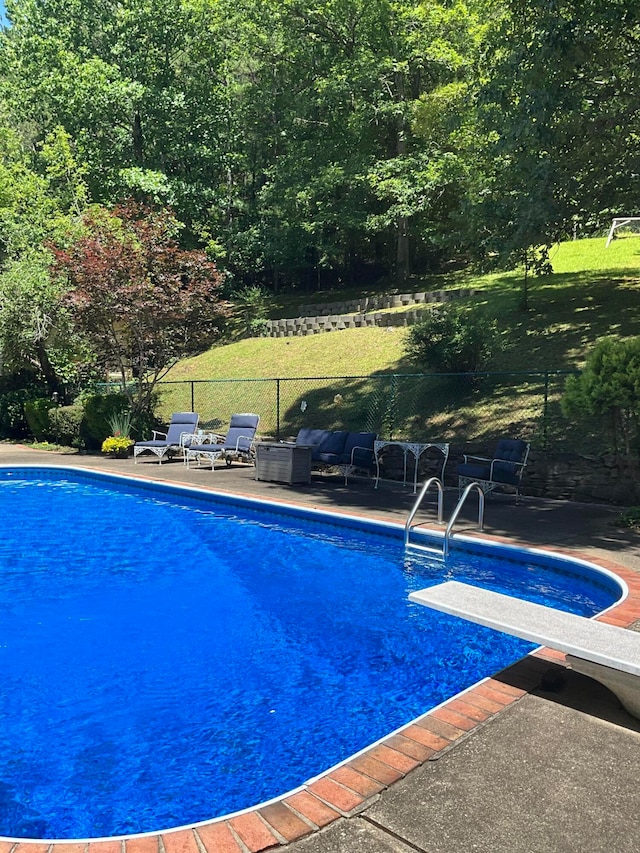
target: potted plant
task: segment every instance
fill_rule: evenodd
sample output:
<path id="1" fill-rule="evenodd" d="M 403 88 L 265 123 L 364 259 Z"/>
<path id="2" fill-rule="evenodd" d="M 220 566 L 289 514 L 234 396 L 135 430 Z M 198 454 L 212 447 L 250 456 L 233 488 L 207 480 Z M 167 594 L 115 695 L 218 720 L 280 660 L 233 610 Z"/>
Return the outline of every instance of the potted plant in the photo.
<path id="1" fill-rule="evenodd" d="M 129 411 L 124 411 L 112 416 L 108 420 L 112 434 L 104 439 L 101 448 L 102 452 L 114 458 L 127 458 L 129 455 L 129 450 L 133 446 L 134 442 L 130 436 L 131 426 L 131 415 Z"/>

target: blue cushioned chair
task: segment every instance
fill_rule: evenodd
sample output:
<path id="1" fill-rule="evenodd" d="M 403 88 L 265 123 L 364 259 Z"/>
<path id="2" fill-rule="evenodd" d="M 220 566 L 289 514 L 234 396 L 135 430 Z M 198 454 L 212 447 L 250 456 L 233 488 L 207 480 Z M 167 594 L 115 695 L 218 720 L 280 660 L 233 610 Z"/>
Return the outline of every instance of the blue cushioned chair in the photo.
<path id="1" fill-rule="evenodd" d="M 312 466 L 317 468 L 332 467 L 338 468 L 345 475 L 345 485 L 348 481 L 348 476 L 357 470 L 364 471 L 371 475 L 376 468 L 374 450 L 374 443 L 377 438 L 377 433 L 363 433 L 340 430 L 333 431 L 308 428 L 301 428 L 296 438 L 296 445 L 312 446 Z"/>
<path id="2" fill-rule="evenodd" d="M 374 449 L 374 443 L 377 438 L 377 433 L 360 433 L 350 432 L 347 436 L 338 466 L 345 475 L 345 485 L 347 481 L 348 475 L 353 473 L 357 470 L 365 471 L 371 476 L 376 468 Z"/>
<path id="3" fill-rule="evenodd" d="M 484 457 L 469 455 L 464 455 L 464 462 L 457 466 L 459 493 L 467 485 L 472 482 L 477 482 L 486 494 L 501 486 L 506 485 L 515 488 L 516 503 L 519 499 L 519 489 L 523 473 L 526 466 L 529 452 L 530 444 L 522 440 L 514 439 L 500 439 L 497 444 L 493 457 Z"/>
<path id="4" fill-rule="evenodd" d="M 196 430 L 199 418 L 198 414 L 191 412 L 173 413 L 166 433 L 153 430 L 153 440 L 135 442 L 133 451 L 135 465 L 139 455 L 146 452 L 150 452 L 158 457 L 159 464 L 161 464 L 164 457 L 183 449 L 185 444 Z"/>
<path id="5" fill-rule="evenodd" d="M 207 435 L 208 442 L 189 445 L 186 449 L 186 463 L 188 468 L 191 459 L 208 459 L 211 463 L 212 470 L 217 459 L 224 458 L 228 467 L 235 460 L 242 460 L 246 462 L 254 462 L 254 443 L 260 416 L 252 413 L 238 413 L 231 416 L 229 429 L 226 436 L 211 434 Z"/>

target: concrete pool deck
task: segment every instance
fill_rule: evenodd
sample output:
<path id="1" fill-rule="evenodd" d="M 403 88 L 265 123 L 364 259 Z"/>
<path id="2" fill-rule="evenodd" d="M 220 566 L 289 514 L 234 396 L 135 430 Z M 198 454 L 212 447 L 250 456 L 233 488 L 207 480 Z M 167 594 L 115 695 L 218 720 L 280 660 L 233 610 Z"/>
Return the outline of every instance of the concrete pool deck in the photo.
<path id="1" fill-rule="evenodd" d="M 473 850 L 518 853 L 637 850 L 640 825 L 637 785 L 640 754 L 640 721 L 628 716 L 604 687 L 565 668 L 563 656 L 545 649 L 441 707 L 399 735 L 291 797 L 224 822 L 113 842 L 62 843 L 0 841 L 0 853 L 233 853 L 277 849 L 287 853 L 412 853 L 466 853 Z M 161 465 L 145 456 L 137 461 L 51 453 L 0 443 L 0 465 L 56 465 L 75 466 L 190 485 L 404 523 L 415 499 L 402 485 L 384 483 L 375 491 L 370 481 L 354 480 L 345 487 L 342 478 L 316 476 L 310 485 L 288 487 L 254 480 L 249 466 L 185 469 L 178 461 Z M 634 628 L 640 617 L 640 534 L 612 526 L 620 511 L 612 507 L 524 498 L 520 505 L 498 496 L 486 502 L 485 536 L 570 553 L 620 573 L 630 587 L 630 598 L 603 619 Z M 477 510 L 473 500 L 455 528 L 472 534 Z M 458 495 L 454 489 L 445 494 L 445 517 L 449 516 Z M 435 521 L 434 503 L 426 501 L 424 519 Z"/>

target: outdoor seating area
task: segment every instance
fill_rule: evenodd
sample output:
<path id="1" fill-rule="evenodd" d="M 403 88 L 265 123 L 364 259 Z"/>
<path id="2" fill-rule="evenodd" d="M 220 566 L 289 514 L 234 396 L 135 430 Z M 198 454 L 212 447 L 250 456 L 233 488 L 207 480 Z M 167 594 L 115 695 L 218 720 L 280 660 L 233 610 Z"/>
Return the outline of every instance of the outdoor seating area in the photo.
<path id="1" fill-rule="evenodd" d="M 209 462 L 212 471 L 219 459 L 229 466 L 235 461 L 261 466 L 261 470 L 256 470 L 256 479 L 290 483 L 311 483 L 311 471 L 325 472 L 337 469 L 344 477 L 345 486 L 351 476 L 358 474 L 372 478 L 377 489 L 381 479 L 381 453 L 389 448 L 396 448 L 402 455 L 403 486 L 409 482 L 407 462 L 409 455 L 413 460 L 411 484 L 416 495 L 418 482 L 425 476 L 418 464 L 423 453 L 431 447 L 443 454 L 438 476 L 443 486 L 450 446 L 447 442 L 417 442 L 394 439 L 380 440 L 375 432 L 364 432 L 303 427 L 292 441 L 256 440 L 261 416 L 255 413 L 236 413 L 232 415 L 226 434 L 198 429 L 199 415 L 193 412 L 179 412 L 173 414 L 166 433 L 154 430 L 152 439 L 135 443 L 133 447 L 134 464 L 143 453 L 154 454 L 159 462 L 179 455 L 187 468 L 195 461 L 200 468 L 203 462 Z M 522 477 L 528 461 L 530 443 L 520 439 L 503 438 L 498 441 L 492 456 L 463 454 L 463 462 L 455 467 L 459 496 L 468 484 L 477 483 L 484 495 L 504 485 L 514 490 L 518 503 Z M 260 460 L 255 459 L 258 446 L 261 450 Z M 277 454 L 273 448 L 279 448 L 284 452 Z M 302 454 L 303 449 L 308 449 L 309 454 Z"/>

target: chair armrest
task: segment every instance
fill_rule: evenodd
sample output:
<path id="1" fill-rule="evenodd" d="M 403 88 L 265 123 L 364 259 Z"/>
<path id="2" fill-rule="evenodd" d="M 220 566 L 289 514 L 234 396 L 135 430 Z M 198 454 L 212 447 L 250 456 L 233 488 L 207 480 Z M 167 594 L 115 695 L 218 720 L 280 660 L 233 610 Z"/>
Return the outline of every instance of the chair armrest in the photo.
<path id="1" fill-rule="evenodd" d="M 155 430 L 152 431 L 153 435 L 153 440 L 158 440 L 159 437 L 162 437 L 167 438 L 167 433 Z"/>
<path id="2" fill-rule="evenodd" d="M 351 453 L 351 460 L 350 464 L 354 466 L 355 452 L 359 450 L 370 455 L 370 461 L 368 464 L 372 466 L 375 465 L 375 455 L 374 451 L 371 447 L 365 446 L 357 446 L 357 445 L 352 448 Z"/>
<path id="3" fill-rule="evenodd" d="M 250 441 L 249 450 L 252 450 L 255 440 L 255 436 L 245 436 L 239 435 L 236 441 L 235 451 L 239 453 L 239 444 L 242 439 Z"/>
<path id="4" fill-rule="evenodd" d="M 496 463 L 502 463 L 511 466 L 515 468 L 522 468 L 526 467 L 526 462 L 497 458 L 491 459 L 491 471 L 493 471 L 493 468 Z"/>
<path id="5" fill-rule="evenodd" d="M 470 460 L 474 460 L 478 461 L 491 463 L 492 459 L 487 457 L 475 455 L 465 454 L 463 456 L 465 464 Z"/>

